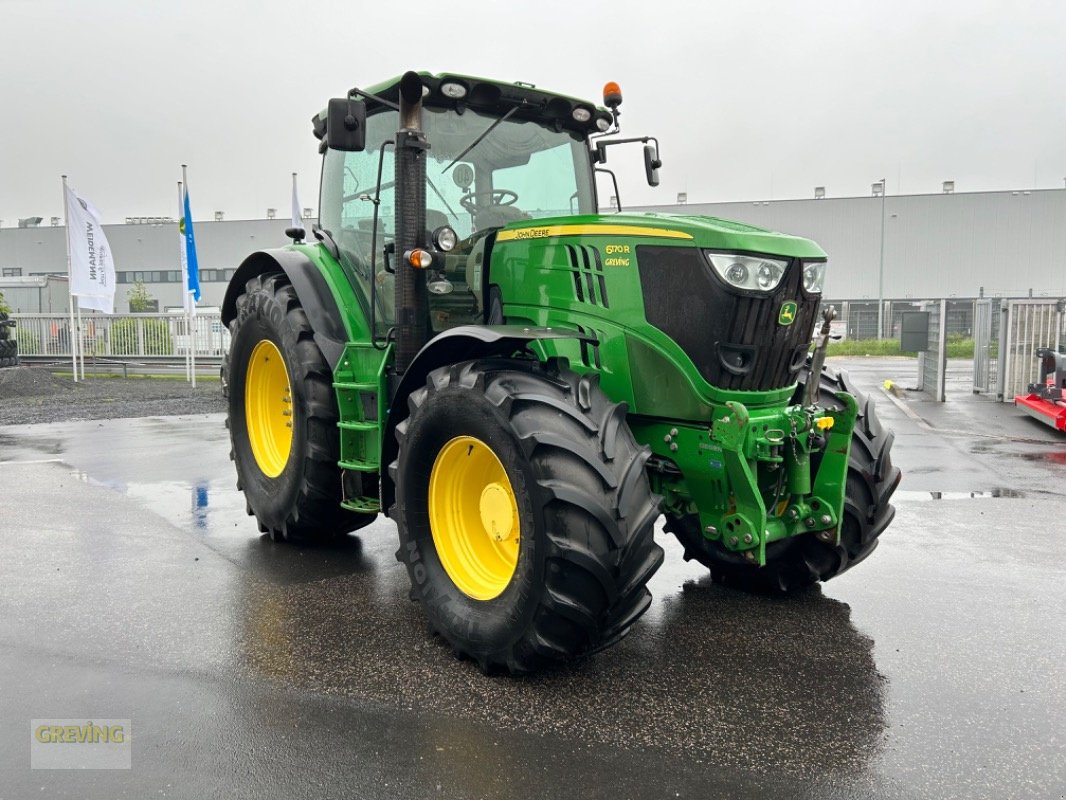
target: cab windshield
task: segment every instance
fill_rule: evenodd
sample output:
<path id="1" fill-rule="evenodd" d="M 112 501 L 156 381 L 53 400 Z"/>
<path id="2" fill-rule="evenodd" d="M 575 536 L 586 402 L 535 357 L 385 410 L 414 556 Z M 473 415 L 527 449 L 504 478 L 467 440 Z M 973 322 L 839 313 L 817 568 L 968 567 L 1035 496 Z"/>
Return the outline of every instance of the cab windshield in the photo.
<path id="1" fill-rule="evenodd" d="M 462 153 L 499 118 L 472 112 L 425 108 L 422 121 L 430 147 L 427 160 L 426 235 L 445 224 L 454 229 L 462 242 L 449 257 L 449 277 L 455 285 L 455 296 L 434 304 L 454 306 L 469 299 L 470 313 L 451 313 L 446 320 L 437 315 L 433 319 L 435 329 L 471 321 L 480 314 L 480 262 L 474 263 L 488 233 L 512 222 L 558 215 L 595 213 L 589 150 L 582 137 L 529 121 L 507 119 L 495 126 L 486 137 L 466 153 Z M 323 166 L 320 225 L 331 232 L 348 266 L 362 279 L 369 299 L 369 271 L 378 165 L 383 163 L 376 248 L 378 255 L 378 312 L 385 325 L 392 321 L 391 277 L 381 269 L 381 250 L 395 235 L 394 151 L 390 145 L 381 153 L 383 143 L 393 140 L 399 125 L 397 111 L 384 110 L 367 118 L 366 149 L 360 152 L 327 151 Z"/>

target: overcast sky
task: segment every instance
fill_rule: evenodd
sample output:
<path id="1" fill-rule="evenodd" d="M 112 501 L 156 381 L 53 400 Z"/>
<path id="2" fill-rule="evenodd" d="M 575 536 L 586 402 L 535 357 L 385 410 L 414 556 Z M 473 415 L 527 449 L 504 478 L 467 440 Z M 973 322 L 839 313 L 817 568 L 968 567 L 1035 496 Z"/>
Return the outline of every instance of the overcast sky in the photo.
<path id="1" fill-rule="evenodd" d="M 195 219 L 223 209 L 228 219 L 262 217 L 270 205 L 287 215 L 292 171 L 299 171 L 302 205 L 317 207 L 319 158 L 308 120 L 329 98 L 415 68 L 532 82 L 541 87 L 599 101 L 602 84 L 611 79 L 623 86 L 623 133 L 658 135 L 662 146 L 662 183 L 655 191 L 643 185 L 639 148 L 612 157 L 626 203 L 668 203 L 685 190 L 690 202 L 808 197 L 819 184 L 832 196 L 868 195 L 870 183 L 885 175 L 890 193 L 939 192 L 941 181 L 954 178 L 958 191 L 1016 188 L 1063 188 L 1066 175 L 1066 2 L 820 2 L 630 2 L 422 2 L 365 2 L 96 0 L 92 2 L 0 0 L 0 217 L 7 228 L 19 217 L 62 215 L 61 173 L 113 223 L 129 215 L 174 215 L 181 162 L 187 163 Z"/>

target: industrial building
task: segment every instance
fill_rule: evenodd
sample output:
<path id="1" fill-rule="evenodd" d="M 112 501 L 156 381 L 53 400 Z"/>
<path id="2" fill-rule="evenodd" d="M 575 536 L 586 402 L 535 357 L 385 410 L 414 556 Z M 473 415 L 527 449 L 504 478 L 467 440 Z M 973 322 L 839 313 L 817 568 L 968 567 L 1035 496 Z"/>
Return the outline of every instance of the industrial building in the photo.
<path id="1" fill-rule="evenodd" d="M 178 226 L 174 219 L 138 218 L 122 224 L 104 226 L 116 263 L 115 311 L 128 311 L 127 293 L 138 280 L 143 282 L 161 311 L 182 305 L 182 292 Z M 38 306 L 41 296 L 35 283 L 11 279 L 41 278 L 47 275 L 67 276 L 65 227 L 57 224 L 43 227 L 0 227 L 0 290 L 14 311 L 35 312 L 62 311 L 66 304 L 65 293 L 59 308 Z M 240 262 L 253 250 L 279 246 L 289 241 L 283 233 L 290 221 L 265 219 L 236 221 L 195 221 L 202 293 L 201 306 L 217 306 L 221 304 L 227 282 Z"/>
<path id="2" fill-rule="evenodd" d="M 877 183 L 870 197 L 828 198 L 820 186 L 813 199 L 647 206 L 634 210 L 713 216 L 812 238 L 830 254 L 825 298 L 852 306 L 855 321 L 863 316 L 876 332 L 877 297 L 898 301 L 934 298 L 1021 297 L 1066 297 L 1066 189 L 956 193 L 948 182 L 943 193 L 883 196 Z M 162 310 L 182 305 L 177 222 L 158 218 L 140 218 L 105 227 L 117 265 L 116 310 L 128 310 L 127 292 L 137 280 L 143 281 Z M 54 217 L 50 227 L 0 227 L 0 289 L 14 309 L 25 312 L 55 311 L 55 291 L 43 289 L 42 276 L 66 274 L 65 230 Z M 220 306 L 228 279 L 242 259 L 251 251 L 285 244 L 286 219 L 195 222 L 203 295 L 201 306 Z M 956 303 L 963 320 L 968 303 Z"/>

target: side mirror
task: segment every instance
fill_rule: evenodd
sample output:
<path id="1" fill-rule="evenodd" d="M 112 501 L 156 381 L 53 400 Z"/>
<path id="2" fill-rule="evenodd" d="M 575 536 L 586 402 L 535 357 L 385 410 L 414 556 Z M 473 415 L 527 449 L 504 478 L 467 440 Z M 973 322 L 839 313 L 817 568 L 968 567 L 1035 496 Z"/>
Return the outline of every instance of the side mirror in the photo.
<path id="1" fill-rule="evenodd" d="M 658 157 L 655 146 L 649 144 L 644 144 L 644 156 L 646 175 L 648 184 L 653 187 L 659 185 L 659 179 L 658 170 L 662 164 Z"/>
<path id="2" fill-rule="evenodd" d="M 366 106 L 363 101 L 346 98 L 331 98 L 328 103 L 326 125 L 326 143 L 330 149 L 347 152 L 357 152 L 365 150 Z"/>

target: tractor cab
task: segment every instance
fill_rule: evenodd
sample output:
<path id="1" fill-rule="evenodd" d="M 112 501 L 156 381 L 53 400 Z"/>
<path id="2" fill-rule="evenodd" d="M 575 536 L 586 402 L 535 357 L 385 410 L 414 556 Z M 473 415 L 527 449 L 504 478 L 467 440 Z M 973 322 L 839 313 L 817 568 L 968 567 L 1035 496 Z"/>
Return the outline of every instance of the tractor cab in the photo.
<path id="1" fill-rule="evenodd" d="M 423 76 L 422 129 L 429 146 L 425 154 L 425 244 L 435 246 L 442 256 L 429 281 L 430 321 L 434 332 L 463 324 L 484 323 L 500 310 L 483 281 L 495 232 L 511 223 L 564 215 L 594 214 L 596 203 L 589 135 L 612 124 L 610 113 L 520 84 L 504 84 L 451 75 Z M 395 138 L 400 125 L 398 109 L 392 107 L 399 80 L 367 91 L 364 149 L 348 151 L 325 147 L 319 221 L 336 243 L 343 262 L 357 276 L 366 302 L 375 301 L 378 333 L 394 324 L 395 196 Z M 316 130 L 325 135 L 325 119 L 316 116 Z"/>

